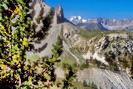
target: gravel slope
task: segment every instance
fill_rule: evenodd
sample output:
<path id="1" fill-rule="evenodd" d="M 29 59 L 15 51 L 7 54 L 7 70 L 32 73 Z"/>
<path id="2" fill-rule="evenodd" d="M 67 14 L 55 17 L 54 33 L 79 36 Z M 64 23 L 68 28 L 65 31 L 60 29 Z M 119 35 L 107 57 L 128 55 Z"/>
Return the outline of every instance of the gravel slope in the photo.
<path id="1" fill-rule="evenodd" d="M 92 83 L 96 84 L 99 88 L 100 89 L 100 87 L 103 89 L 133 89 L 133 80 L 130 79 L 127 74 L 123 72 L 119 73 L 115 73 L 111 71 L 102 69 L 92 68 L 90 69 L 86 69 L 79 71 L 78 70 L 77 77 L 78 81 L 82 81 L 80 82 L 86 81 L 88 84 L 94 82 Z"/>

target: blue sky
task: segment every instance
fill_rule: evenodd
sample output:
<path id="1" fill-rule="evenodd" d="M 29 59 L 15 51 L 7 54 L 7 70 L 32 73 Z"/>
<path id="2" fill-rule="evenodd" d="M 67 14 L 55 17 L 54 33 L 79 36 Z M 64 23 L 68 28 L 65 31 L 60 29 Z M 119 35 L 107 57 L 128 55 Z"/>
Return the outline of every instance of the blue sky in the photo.
<path id="1" fill-rule="evenodd" d="M 85 18 L 94 18 L 101 17 L 106 18 L 123 19 L 133 19 L 133 0 L 45 0 L 46 3 L 51 6 L 56 7 L 57 7 L 58 4 L 61 4 L 64 10 L 64 14 L 66 18 L 69 18 L 71 16 L 79 16 L 79 15 L 84 17 Z"/>

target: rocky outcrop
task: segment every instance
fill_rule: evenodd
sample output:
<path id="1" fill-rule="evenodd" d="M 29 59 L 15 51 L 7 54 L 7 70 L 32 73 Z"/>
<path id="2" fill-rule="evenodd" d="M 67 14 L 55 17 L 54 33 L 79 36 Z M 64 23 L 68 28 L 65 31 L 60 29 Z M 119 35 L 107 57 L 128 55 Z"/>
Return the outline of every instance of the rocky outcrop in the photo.
<path id="1" fill-rule="evenodd" d="M 132 76 L 132 72 L 131 70 L 132 64 L 131 60 L 132 62 L 133 46 L 133 37 L 127 33 L 111 33 L 107 35 L 98 36 L 94 37 L 87 41 L 87 40 L 82 39 L 79 35 L 77 36 L 73 36 L 73 38 L 71 38 L 72 42 L 72 44 L 71 44 L 73 49 L 78 50 L 80 51 L 82 56 L 83 56 L 83 58 L 90 61 L 91 60 L 96 60 L 100 62 L 105 64 L 109 69 L 115 68 L 115 70 L 120 70 L 118 71 L 124 70 L 131 78 Z M 127 67 L 129 71 L 128 72 L 126 71 Z M 86 52 L 84 51 L 85 49 L 86 51 Z"/>
<path id="2" fill-rule="evenodd" d="M 84 52 L 83 58 L 84 57 L 86 59 L 96 59 L 100 61 L 106 63 L 104 64 L 108 64 L 105 60 L 105 54 L 111 52 L 112 52 L 115 57 L 125 56 L 126 57 L 128 55 L 132 55 L 133 51 L 133 41 L 132 36 L 129 35 L 125 33 L 111 33 L 113 34 L 105 35 L 104 37 L 104 35 L 100 37 L 95 37 L 87 41 L 83 39 L 79 36 L 75 36 L 71 37 L 72 43 L 73 44 L 71 44 L 74 49 L 82 51 L 83 54 L 83 50 L 87 50 L 86 51 L 88 50 L 88 52 Z"/>
<path id="3" fill-rule="evenodd" d="M 30 56 L 35 55 L 41 57 L 47 56 L 51 56 L 52 52 L 53 46 L 57 40 L 57 37 L 61 35 L 61 32 L 63 32 L 62 34 L 65 38 L 66 34 L 67 36 L 71 36 L 73 32 L 74 33 L 76 32 L 74 31 L 78 28 L 72 24 L 67 20 L 64 18 L 63 9 L 60 4 L 59 6 L 58 4 L 58 7 L 56 9 L 52 8 L 46 4 L 41 0 L 33 0 L 32 4 L 31 2 L 30 4 L 31 8 L 30 10 L 32 13 L 32 19 L 33 17 L 32 23 L 34 27 L 35 31 L 35 37 L 34 35 L 35 40 L 33 44 L 34 45 L 34 49 L 30 52 L 27 52 L 27 56 Z"/>
<path id="4" fill-rule="evenodd" d="M 92 69 L 88 68 L 90 69 L 86 69 L 79 71 L 78 70 L 77 77 L 78 81 L 82 82 L 82 84 L 85 80 L 87 84 L 90 85 L 93 83 L 97 85 L 96 86 L 99 88 L 97 89 L 133 89 L 133 81 L 130 77 L 129 78 L 127 74 L 123 72 L 115 73 L 108 70 L 93 68 Z"/>
<path id="5" fill-rule="evenodd" d="M 59 6 L 58 4 L 57 10 L 56 8 L 57 16 L 60 18 L 64 18 L 64 14 L 63 9 L 60 4 Z"/>

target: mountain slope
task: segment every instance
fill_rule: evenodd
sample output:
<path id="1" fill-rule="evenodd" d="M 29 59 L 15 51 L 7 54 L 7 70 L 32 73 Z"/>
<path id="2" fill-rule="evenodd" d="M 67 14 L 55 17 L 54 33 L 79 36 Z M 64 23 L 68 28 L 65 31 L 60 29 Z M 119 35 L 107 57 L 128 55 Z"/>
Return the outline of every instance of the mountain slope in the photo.
<path id="1" fill-rule="evenodd" d="M 78 70 L 77 76 L 78 80 L 82 82 L 82 84 L 85 80 L 88 84 L 89 86 L 89 84 L 91 85 L 93 83 L 97 85 L 98 89 L 101 89 L 99 88 L 104 89 L 132 89 L 133 87 L 133 80 L 128 77 L 127 74 L 122 72 L 123 73 L 119 72 L 121 73 L 115 73 L 108 70 L 99 69 L 89 68 L 91 69 L 87 69 L 79 71 Z"/>
<path id="2" fill-rule="evenodd" d="M 33 2 L 31 4 L 32 7 L 31 10 L 33 14 L 33 22 L 35 29 L 35 37 L 34 35 L 35 40 L 33 44 L 34 44 L 34 48 L 31 52 L 27 52 L 27 56 L 30 56 L 35 55 L 39 57 L 40 58 L 47 56 L 51 56 L 52 52 L 53 46 L 57 40 L 58 36 L 60 36 L 63 40 L 63 53 L 61 57 L 62 60 L 65 60 L 66 63 L 69 59 L 70 60 L 77 64 L 85 63 L 87 61 L 84 59 L 88 59 L 89 61 L 89 57 L 87 55 L 90 50 L 92 53 L 92 49 L 93 49 L 94 53 L 100 51 L 102 52 L 103 51 L 106 53 L 108 53 L 109 45 L 106 44 L 109 44 L 110 43 L 102 38 L 108 39 L 115 38 L 111 40 L 110 44 L 118 37 L 119 39 L 130 40 L 126 42 L 129 42 L 132 46 L 132 39 L 126 39 L 129 37 L 121 37 L 121 35 L 124 35 L 120 32 L 116 32 L 98 31 L 89 31 L 81 29 L 77 27 L 70 22 L 66 19 L 65 18 L 63 14 L 63 10 L 61 6 L 59 5 L 57 9 L 52 8 L 44 3 L 42 0 L 33 0 Z M 117 88 L 121 87 L 124 89 L 129 89 L 133 88 L 133 86 L 127 83 L 133 83 L 132 80 L 129 80 L 130 76 L 127 74 L 125 74 L 126 79 L 122 77 L 122 74 L 118 73 L 114 74 L 114 77 L 109 78 L 111 75 L 105 75 L 102 77 L 106 76 L 108 79 L 101 78 L 99 79 L 97 76 L 99 75 L 89 75 L 87 71 L 83 72 L 83 75 L 78 75 L 77 79 L 82 82 L 83 78 L 85 80 L 83 76 L 85 75 L 89 77 L 89 76 L 96 77 L 93 83 L 97 85 L 98 87 L 101 86 L 101 88 L 106 89 L 105 87 L 114 87 L 112 84 L 112 81 L 116 80 L 115 76 L 116 77 L 118 78 L 116 79 L 124 79 L 122 81 L 128 81 L 128 82 L 120 83 L 123 84 L 129 85 L 125 88 L 125 86 L 119 85 L 115 86 L 115 88 Z M 113 70 L 112 70 L 106 65 L 110 63 L 104 59 L 105 63 L 102 61 L 99 63 L 103 64 L 98 67 L 94 66 L 97 65 L 98 65 L 99 62 L 94 64 L 92 62 L 91 64 L 94 68 L 93 70 L 86 69 L 89 70 L 91 72 L 99 70 L 100 67 L 105 66 L 104 68 L 107 68 L 109 72 L 109 73 L 113 73 Z M 106 85 L 100 85 L 100 84 L 96 82 L 100 80 L 101 81 L 104 81 L 104 83 L 108 82 L 109 83 L 105 86 Z M 111 36 L 108 34 L 113 34 L 115 33 L 119 33 L 120 36 L 114 36 L 116 35 Z M 89 79 L 91 84 L 91 79 L 87 78 L 86 77 L 86 81 L 89 81 Z M 104 74 L 106 70 L 102 70 L 104 71 L 99 71 Z M 106 46 L 106 51 L 101 48 L 105 47 Z M 124 71 L 121 73 L 126 73 L 124 67 L 123 69 Z M 121 47 L 120 47 L 119 51 L 123 51 Z M 98 59 L 94 57 L 95 58 L 91 60 L 98 60 Z M 127 48 L 133 48 L 131 47 L 127 45 Z M 120 81 L 116 81 L 117 84 L 121 82 Z M 88 35 L 87 35 L 88 33 L 90 37 L 88 39 Z M 123 45 L 127 44 L 128 43 L 123 43 Z M 128 34 L 124 32 L 124 34 L 130 35 Z M 86 37 L 84 37 L 85 35 L 83 34 L 86 34 Z M 119 43 L 116 43 L 116 47 L 117 45 Z M 128 51 L 124 51 L 127 53 L 128 53 Z M 101 59 L 100 55 L 99 58 L 100 59 Z M 96 48 L 99 47 L 99 49 Z M 96 68 L 98 68 L 99 69 L 95 69 Z M 113 61 L 116 62 L 118 61 Z"/>

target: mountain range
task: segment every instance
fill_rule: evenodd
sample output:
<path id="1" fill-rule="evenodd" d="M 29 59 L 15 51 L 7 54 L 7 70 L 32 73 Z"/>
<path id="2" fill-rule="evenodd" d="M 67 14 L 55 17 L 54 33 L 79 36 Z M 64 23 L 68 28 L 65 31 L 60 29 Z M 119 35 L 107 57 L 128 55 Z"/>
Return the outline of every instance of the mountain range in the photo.
<path id="1" fill-rule="evenodd" d="M 83 17 L 79 16 L 71 16 L 69 20 L 76 25 L 82 28 L 88 29 L 91 30 L 95 29 L 108 30 L 124 30 L 133 31 L 133 19 L 109 19 L 103 18 L 89 19 L 84 19 Z"/>

